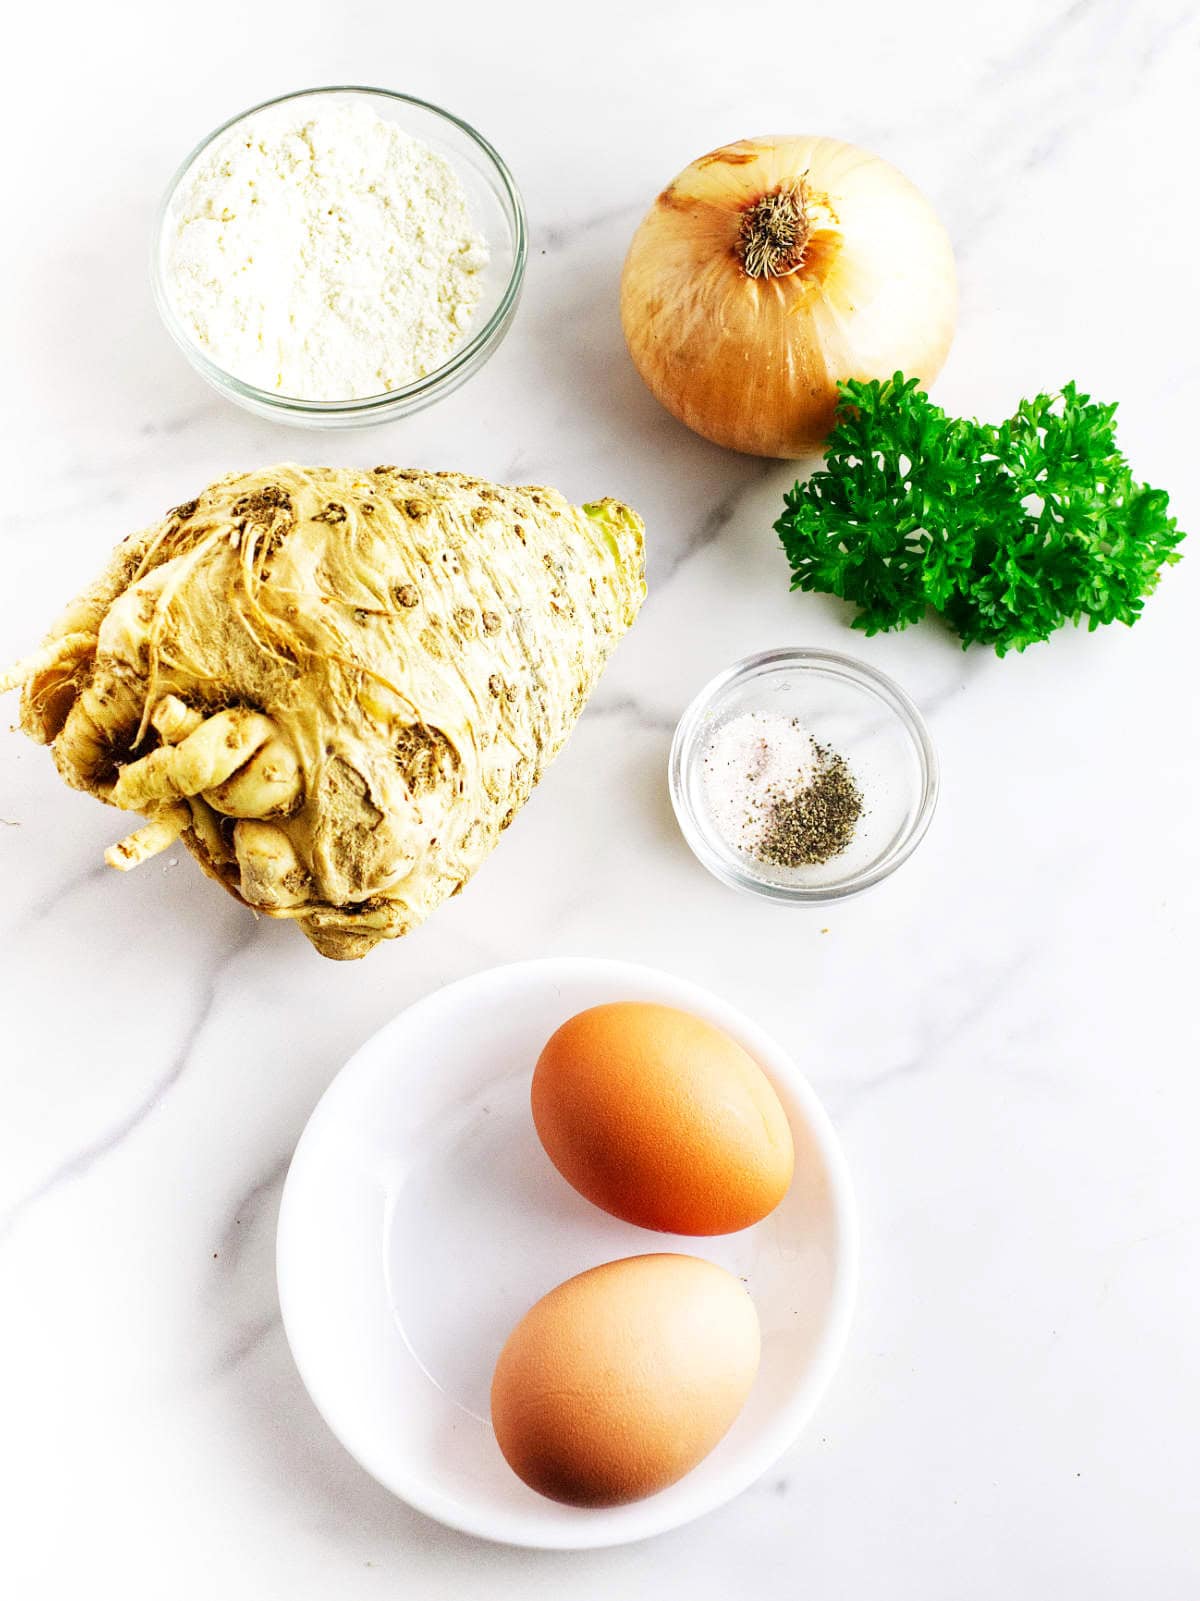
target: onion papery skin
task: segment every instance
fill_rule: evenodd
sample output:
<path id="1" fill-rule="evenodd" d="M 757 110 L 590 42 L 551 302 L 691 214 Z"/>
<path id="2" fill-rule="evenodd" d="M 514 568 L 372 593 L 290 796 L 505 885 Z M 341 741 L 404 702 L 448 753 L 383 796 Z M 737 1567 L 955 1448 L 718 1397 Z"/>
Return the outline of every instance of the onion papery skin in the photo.
<path id="1" fill-rule="evenodd" d="M 791 459 L 819 453 L 834 423 L 838 382 L 888 378 L 898 371 L 930 385 L 944 364 L 954 333 L 957 309 L 956 273 L 950 240 L 927 198 L 889 163 L 849 143 L 817 136 L 773 136 L 735 142 L 691 163 L 659 196 L 633 237 L 621 279 L 621 313 L 626 342 L 637 369 L 656 398 L 685 425 L 719 445 L 750 454 Z M 810 227 L 800 266 L 784 275 L 750 277 L 742 260 L 743 216 L 764 197 L 798 189 Z"/>

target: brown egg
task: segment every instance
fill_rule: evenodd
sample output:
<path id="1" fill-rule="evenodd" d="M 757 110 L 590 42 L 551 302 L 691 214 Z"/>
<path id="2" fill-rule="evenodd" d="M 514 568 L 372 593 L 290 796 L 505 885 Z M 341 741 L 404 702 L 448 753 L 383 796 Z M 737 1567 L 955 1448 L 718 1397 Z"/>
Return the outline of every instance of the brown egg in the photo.
<path id="1" fill-rule="evenodd" d="M 759 1324 L 753 1303 L 740 1282 L 718 1266 L 684 1254 L 655 1254 L 612 1261 L 567 1280 L 536 1303 L 511 1333 L 497 1363 L 491 1389 L 492 1420 L 498 1444 L 509 1465 L 528 1486 L 552 1499 L 577 1506 L 608 1507 L 643 1498 L 677 1481 L 713 1449 L 738 1416 L 756 1374 L 760 1351 Z"/>
<path id="2" fill-rule="evenodd" d="M 564 1178 L 591 1202 L 626 1221 L 650 1229 L 688 1235 L 712 1235 L 740 1230 L 764 1218 L 784 1197 L 793 1175 L 794 1153 L 789 1123 L 774 1091 L 758 1064 L 727 1034 L 689 1013 L 660 1005 L 628 1002 L 602 1005 L 577 1014 L 555 1032 L 543 1050 L 535 1067 L 531 1096 L 534 1123 L 547 1154 Z"/>

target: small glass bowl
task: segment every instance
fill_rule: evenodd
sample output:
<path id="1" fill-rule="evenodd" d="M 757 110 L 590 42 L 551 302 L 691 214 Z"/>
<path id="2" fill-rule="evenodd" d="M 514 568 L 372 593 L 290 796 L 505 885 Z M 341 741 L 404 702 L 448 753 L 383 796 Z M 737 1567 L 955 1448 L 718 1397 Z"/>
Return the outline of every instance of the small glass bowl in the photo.
<path id="1" fill-rule="evenodd" d="M 451 393 L 481 368 L 502 341 L 512 321 L 522 288 L 527 258 L 527 227 L 523 204 L 514 179 L 496 150 L 466 122 L 431 104 L 397 92 L 353 86 L 332 86 L 294 92 L 265 102 L 227 121 L 191 152 L 172 179 L 158 213 L 152 262 L 152 284 L 155 302 L 167 329 L 194 368 L 218 391 L 254 414 L 309 428 L 348 428 L 376 424 L 418 411 Z M 367 103 L 379 115 L 420 140 L 451 162 L 463 183 L 473 223 L 487 241 L 491 257 L 483 276 L 483 293 L 472 319 L 470 334 L 441 368 L 407 385 L 378 395 L 348 400 L 307 400 L 257 388 L 221 368 L 203 352 L 177 317 L 166 282 L 167 241 L 184 178 L 213 143 L 237 125 L 274 107 L 324 96 Z"/>
<path id="2" fill-rule="evenodd" d="M 731 666 L 706 685 L 685 711 L 674 734 L 669 767 L 670 794 L 681 831 L 700 862 L 723 883 L 773 900 L 797 904 L 820 904 L 852 896 L 885 878 L 907 859 L 928 829 L 938 795 L 938 760 L 922 715 L 906 693 L 887 676 L 847 655 L 818 649 L 786 648 L 755 655 Z M 704 755 L 714 732 L 727 720 L 750 711 L 795 718 L 817 741 L 843 757 L 863 793 L 864 811 L 848 849 L 824 864 L 784 868 L 760 862 L 726 841 L 718 829 L 706 796 Z"/>

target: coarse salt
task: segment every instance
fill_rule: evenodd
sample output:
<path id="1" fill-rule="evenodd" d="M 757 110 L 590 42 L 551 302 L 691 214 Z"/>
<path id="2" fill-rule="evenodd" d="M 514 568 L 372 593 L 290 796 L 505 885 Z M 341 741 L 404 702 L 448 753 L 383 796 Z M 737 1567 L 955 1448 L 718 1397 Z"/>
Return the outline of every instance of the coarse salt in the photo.
<path id="1" fill-rule="evenodd" d="M 782 796 L 810 787 L 821 767 L 821 756 L 810 733 L 796 719 L 776 713 L 748 712 L 717 725 L 706 746 L 703 761 L 703 783 L 705 798 L 716 829 L 730 846 L 745 851 L 762 831 L 772 804 Z"/>

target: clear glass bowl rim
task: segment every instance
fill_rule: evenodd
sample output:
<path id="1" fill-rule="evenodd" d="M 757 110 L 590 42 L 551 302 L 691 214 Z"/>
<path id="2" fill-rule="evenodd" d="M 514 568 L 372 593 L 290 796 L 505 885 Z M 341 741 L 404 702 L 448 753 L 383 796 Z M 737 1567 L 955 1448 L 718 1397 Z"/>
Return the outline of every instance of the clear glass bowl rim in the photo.
<path id="1" fill-rule="evenodd" d="M 153 232 L 151 276 L 154 301 L 166 328 L 180 348 L 209 381 L 258 404 L 281 412 L 312 416 L 357 416 L 382 412 L 430 394 L 486 352 L 511 315 L 522 286 L 528 255 L 528 226 L 523 201 L 512 174 L 496 149 L 474 127 L 441 106 L 402 92 L 364 85 L 343 84 L 318 86 L 284 93 L 255 105 L 231 117 L 205 137 L 189 153 L 174 172 L 158 205 Z M 515 225 L 513 266 L 504 293 L 489 319 L 441 368 L 403 387 L 356 399 L 319 401 L 287 396 L 246 383 L 208 358 L 182 328 L 172 306 L 163 277 L 162 258 L 163 233 L 170 207 L 185 174 L 210 146 L 236 124 L 280 104 L 313 96 L 342 94 L 380 97 L 422 109 L 454 125 L 478 148 L 494 168 L 511 206 Z"/>
<path id="2" fill-rule="evenodd" d="M 938 760 L 925 720 L 910 696 L 891 677 L 868 664 L 843 653 L 815 647 L 782 647 L 751 655 L 732 664 L 706 683 L 685 709 L 675 729 L 669 759 L 669 789 L 676 817 L 685 839 L 700 862 L 724 884 L 784 903 L 815 905 L 848 898 L 883 880 L 907 860 L 926 833 L 936 808 L 940 784 Z M 732 856 L 717 848 L 688 803 L 684 771 L 709 709 L 733 685 L 770 667 L 789 667 L 803 671 L 822 666 L 831 667 L 873 693 L 898 717 L 914 745 L 921 774 L 921 796 L 913 819 L 883 859 L 868 868 L 820 886 L 794 886 L 766 883 L 741 868 Z"/>

